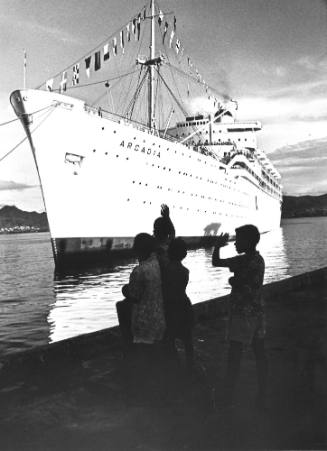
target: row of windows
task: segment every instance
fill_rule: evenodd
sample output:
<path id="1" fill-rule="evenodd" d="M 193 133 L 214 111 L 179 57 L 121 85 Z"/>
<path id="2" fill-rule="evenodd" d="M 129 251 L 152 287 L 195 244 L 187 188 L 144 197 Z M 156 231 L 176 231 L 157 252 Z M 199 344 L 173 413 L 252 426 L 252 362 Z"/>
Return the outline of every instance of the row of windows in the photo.
<path id="1" fill-rule="evenodd" d="M 221 212 L 199 209 L 191 208 L 183 206 L 173 205 L 171 205 L 170 208 L 180 210 L 189 211 L 193 211 L 199 213 L 213 214 L 216 215 L 221 216 L 225 216 L 237 218 L 243 218 L 246 216 L 242 215 L 239 215 L 233 214 L 230 212 Z M 141 204 L 146 205 L 152 205 L 152 201 L 147 200 L 143 200 L 142 202 L 141 200 Z M 126 202 L 131 202 L 135 200 L 127 197 Z"/>
<path id="2" fill-rule="evenodd" d="M 184 154 L 184 152 L 177 152 L 177 150 L 173 150 L 175 154 L 179 153 L 179 155 L 186 156 L 188 156 L 188 158 L 196 157 L 198 162 L 203 163 L 206 165 L 208 164 L 208 166 L 219 169 L 219 165 L 218 164 L 208 163 L 209 162 L 205 159 L 201 159 L 197 156 L 199 155 L 192 155 L 194 152 L 198 154 L 199 152 L 198 148 L 194 149 L 190 146 L 186 146 L 188 149 L 192 151 L 187 155 Z M 168 146 L 166 149 L 167 152 L 172 151 Z M 143 140 L 143 144 L 149 145 L 150 144 L 146 144 L 146 140 L 144 138 Z M 211 159 L 212 157 L 209 152 L 206 156 L 209 156 Z M 93 152 L 94 153 L 98 150 L 94 148 Z M 152 143 L 153 148 L 156 144 L 157 143 Z M 161 149 L 160 143 L 157 147 Z M 103 154 L 108 155 L 107 151 Z M 133 139 L 135 140 L 138 138 L 134 137 Z M 116 155 L 117 159 L 120 155 Z M 116 133 L 116 131 L 113 132 Z"/>
<path id="3" fill-rule="evenodd" d="M 260 180 L 258 176 L 249 168 L 247 168 L 252 175 L 260 182 Z M 278 192 L 274 192 L 274 190 L 272 190 L 267 185 L 267 188 L 270 192 L 275 194 L 279 194 Z M 220 168 L 219 165 L 215 164 L 211 164 L 210 167 Z M 204 162 L 204 164 L 207 164 L 207 161 L 205 159 L 204 161 L 198 158 L 198 162 Z M 218 183 L 208 179 L 207 178 L 207 182 L 215 184 L 217 184 Z M 188 174 L 184 172 L 182 175 L 190 175 L 190 177 L 194 177 L 193 176 L 192 174 Z M 116 158 L 118 158 L 122 155 L 116 154 Z M 147 143 L 145 139 L 143 139 L 143 143 Z M 203 179 L 200 177 L 195 177 L 197 178 L 201 180 Z M 156 142 L 151 145 L 156 146 Z M 171 148 L 167 147 L 167 151 L 171 150 L 169 149 Z M 174 150 L 175 154 L 177 154 L 177 150 Z M 129 158 L 125 156 L 126 160 L 129 160 Z M 134 136 L 133 140 L 136 140 L 136 137 Z M 94 154 L 96 150 L 97 149 L 93 149 Z M 108 155 L 108 152 L 105 152 L 105 155 Z M 161 148 L 161 146 L 159 143 L 158 147 Z M 156 164 L 152 164 L 153 168 Z M 272 184 L 277 188 L 276 184 Z M 116 133 L 116 130 L 114 130 L 113 133 Z M 182 151 L 182 156 L 184 156 L 184 154 Z M 190 153 L 189 158 L 191 158 L 191 154 Z M 104 130 L 104 127 L 102 127 L 102 130 Z M 167 170 L 171 171 L 171 168 Z M 181 174 L 181 171 L 179 171 L 179 174 Z"/>
<path id="4" fill-rule="evenodd" d="M 172 193 L 174 192 L 177 194 L 189 194 L 191 198 L 192 197 L 205 200 L 205 199 L 217 202 L 225 203 L 236 206 L 240 207 L 245 208 L 247 207 L 245 203 L 232 202 L 223 200 L 224 199 L 219 199 L 209 196 L 205 196 L 204 194 L 192 193 L 188 193 L 182 190 L 175 190 L 175 191 L 171 188 L 169 187 L 165 188 L 161 185 L 156 185 L 156 189 L 163 190 L 163 189 L 167 189 L 167 191 Z M 131 183 L 136 185 L 148 187 L 148 183 L 143 183 L 145 182 L 133 180 Z"/>
<path id="5" fill-rule="evenodd" d="M 221 187 L 219 188 L 225 188 L 233 191 L 240 192 L 240 190 L 236 188 L 236 182 L 235 180 L 231 180 L 229 185 L 227 184 L 222 183 L 222 184 L 209 178 L 205 180 L 203 177 L 199 176 L 194 176 L 190 173 L 183 171 L 179 170 L 178 173 L 180 175 L 188 177 L 188 176 L 192 178 L 193 177 L 197 180 L 201 181 L 205 181 L 208 183 L 218 185 Z M 173 169 L 165 166 L 157 165 L 153 163 L 152 162 L 151 167 L 155 167 L 159 169 L 166 170 L 170 173 Z M 122 155 L 116 154 L 116 158 L 122 157 Z M 123 157 L 127 160 L 129 160 L 129 157 Z M 228 182 L 228 179 L 225 178 L 225 182 Z M 151 165 L 147 161 L 146 165 Z M 105 152 L 105 155 L 107 155 L 107 152 Z M 94 151 L 95 153 L 95 148 Z"/>

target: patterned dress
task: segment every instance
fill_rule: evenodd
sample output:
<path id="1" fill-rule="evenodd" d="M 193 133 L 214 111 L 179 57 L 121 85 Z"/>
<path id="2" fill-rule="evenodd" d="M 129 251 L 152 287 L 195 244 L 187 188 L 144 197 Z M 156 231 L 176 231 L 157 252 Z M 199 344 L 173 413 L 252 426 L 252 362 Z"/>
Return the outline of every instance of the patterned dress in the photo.
<path id="1" fill-rule="evenodd" d="M 140 262 L 140 264 L 134 268 L 130 276 L 128 287 L 130 296 L 138 302 L 133 304 L 132 315 L 132 331 L 134 343 L 139 343 L 152 344 L 162 339 L 164 335 L 166 327 L 162 292 L 160 268 L 156 255 L 153 253 L 147 260 Z"/>
<path id="2" fill-rule="evenodd" d="M 228 259 L 228 265 L 231 271 L 235 275 L 229 279 L 232 289 L 230 299 L 229 339 L 250 345 L 256 333 L 259 338 L 263 338 L 265 333 L 264 301 L 262 295 L 262 288 L 264 277 L 265 266 L 264 259 L 257 250 L 253 252 Z"/>

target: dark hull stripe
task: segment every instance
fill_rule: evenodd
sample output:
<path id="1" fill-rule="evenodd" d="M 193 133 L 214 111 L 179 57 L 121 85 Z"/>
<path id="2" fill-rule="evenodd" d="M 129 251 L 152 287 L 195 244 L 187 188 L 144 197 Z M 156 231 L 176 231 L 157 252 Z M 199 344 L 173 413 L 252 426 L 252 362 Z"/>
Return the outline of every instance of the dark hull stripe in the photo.
<path id="1" fill-rule="evenodd" d="M 58 270 L 72 268 L 79 266 L 92 265 L 99 263 L 100 265 L 106 264 L 110 265 L 122 259 L 133 258 L 132 246 L 134 237 L 121 237 L 117 238 L 103 237 L 97 237 L 93 238 L 58 238 L 52 239 L 52 245 L 56 268 Z M 209 247 L 213 245 L 215 238 L 214 236 L 203 236 L 201 237 L 183 237 L 189 248 Z M 114 242 L 119 242 L 119 245 L 113 245 Z"/>

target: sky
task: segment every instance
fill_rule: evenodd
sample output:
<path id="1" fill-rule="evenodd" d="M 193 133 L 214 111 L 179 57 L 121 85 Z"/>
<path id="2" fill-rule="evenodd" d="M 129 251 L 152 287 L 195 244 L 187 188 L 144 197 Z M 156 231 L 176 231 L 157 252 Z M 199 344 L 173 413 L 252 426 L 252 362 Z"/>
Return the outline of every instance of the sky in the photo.
<path id="1" fill-rule="evenodd" d="M 237 120 L 259 120 L 264 127 L 258 135 L 259 145 L 269 156 L 281 174 L 284 194 L 295 195 L 311 194 L 316 195 L 327 193 L 327 66 L 327 0 L 163 0 L 157 2 L 162 12 L 172 12 L 176 15 L 178 35 L 209 85 L 224 91 L 239 103 Z M 0 0 L 0 52 L 2 64 L 0 75 L 0 124 L 15 118 L 9 100 L 10 92 L 23 87 L 23 48 L 27 50 L 27 86 L 34 88 L 94 47 L 122 26 L 145 5 L 145 0 Z M 0 163 L 0 205 L 15 205 L 24 210 L 44 211 L 38 179 L 32 154 L 25 142 Z M 21 124 L 15 122 L 0 127 L 0 159 L 25 137 Z"/>

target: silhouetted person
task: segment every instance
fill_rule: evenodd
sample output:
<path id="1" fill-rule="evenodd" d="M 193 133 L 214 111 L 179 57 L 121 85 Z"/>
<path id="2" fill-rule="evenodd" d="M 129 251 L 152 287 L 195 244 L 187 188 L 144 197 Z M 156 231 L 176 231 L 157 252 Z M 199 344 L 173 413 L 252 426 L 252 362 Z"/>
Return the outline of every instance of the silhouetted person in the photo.
<path id="1" fill-rule="evenodd" d="M 139 233 L 134 240 L 133 249 L 139 263 L 133 270 L 130 275 L 129 283 L 123 287 L 123 294 L 132 306 L 131 313 L 131 332 L 133 343 L 125 360 L 127 383 L 127 391 L 133 399 L 138 399 L 143 402 L 147 400 L 151 402 L 158 397 L 162 398 L 166 392 L 165 381 L 165 360 L 166 352 L 162 342 L 166 331 L 166 324 L 162 291 L 161 271 L 155 250 L 155 238 L 147 233 Z"/>
<path id="2" fill-rule="evenodd" d="M 139 335 L 143 333 L 144 343 L 151 341 L 150 336 L 153 333 L 157 341 L 162 339 L 165 327 L 161 323 L 164 316 L 164 311 L 162 291 L 162 283 L 160 267 L 156 252 L 156 241 L 150 234 L 142 233 L 135 237 L 133 245 L 133 252 L 139 261 L 139 265 L 135 267 L 130 276 L 129 284 L 123 286 L 122 291 L 125 299 L 116 303 L 117 314 L 125 353 L 130 349 L 133 342 L 143 342 Z M 149 333 L 149 341 L 144 337 Z M 153 319 L 151 315 L 156 316 Z M 156 331 L 151 329 L 156 328 Z"/>
<path id="3" fill-rule="evenodd" d="M 236 239 L 235 243 L 236 251 L 241 255 L 225 259 L 220 259 L 220 248 L 227 244 L 228 234 L 222 235 L 218 238 L 212 257 L 212 266 L 227 267 L 235 274 L 229 280 L 232 287 L 230 301 L 228 335 L 229 341 L 228 362 L 226 380 L 226 401 L 230 404 L 233 400 L 234 390 L 239 377 L 242 352 L 244 346 L 251 344 L 255 355 L 258 381 L 258 390 L 256 401 L 257 407 L 264 407 L 265 403 L 267 379 L 268 364 L 264 346 L 265 326 L 264 308 L 262 296 L 262 289 L 265 267 L 264 259 L 255 248 L 260 239 L 260 233 L 254 225 L 245 225 L 236 229 Z"/>
<path id="4" fill-rule="evenodd" d="M 186 293 L 186 289 L 189 279 L 189 270 L 181 263 L 187 254 L 187 250 L 185 242 L 180 238 L 176 238 L 171 241 L 168 248 L 168 255 L 169 261 L 163 272 L 163 290 L 165 306 L 167 329 L 167 339 L 171 346 L 175 348 L 175 339 L 179 338 L 183 343 L 185 351 L 186 362 L 189 369 L 193 369 L 193 357 L 194 355 L 192 337 L 193 317 L 193 312 L 191 303 Z"/>
<path id="5" fill-rule="evenodd" d="M 133 247 L 134 252 L 138 259 L 139 263 L 133 270 L 130 276 L 129 283 L 123 287 L 122 291 L 124 295 L 133 305 L 132 309 L 131 328 L 133 339 L 133 343 L 152 344 L 161 341 L 164 335 L 166 327 L 162 291 L 162 284 L 159 263 L 155 251 L 155 241 L 153 237 L 146 233 L 140 233 L 135 237 Z"/>
<path id="6" fill-rule="evenodd" d="M 168 246 L 170 242 L 175 236 L 175 229 L 170 217 L 169 207 L 163 203 L 161 206 L 161 216 L 157 218 L 154 222 L 153 227 L 153 235 L 156 241 L 156 252 L 161 266 L 166 264 L 168 260 Z"/>

